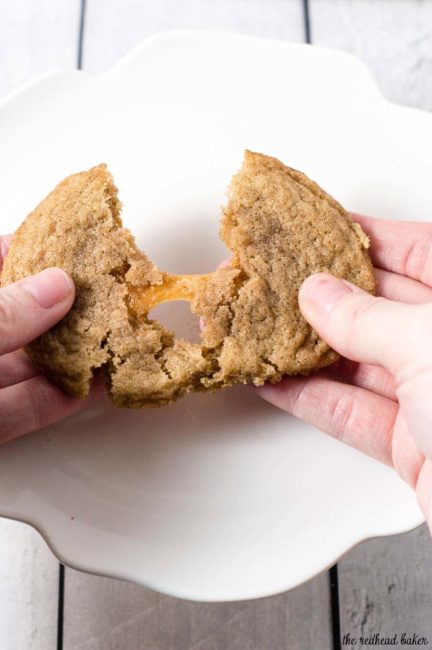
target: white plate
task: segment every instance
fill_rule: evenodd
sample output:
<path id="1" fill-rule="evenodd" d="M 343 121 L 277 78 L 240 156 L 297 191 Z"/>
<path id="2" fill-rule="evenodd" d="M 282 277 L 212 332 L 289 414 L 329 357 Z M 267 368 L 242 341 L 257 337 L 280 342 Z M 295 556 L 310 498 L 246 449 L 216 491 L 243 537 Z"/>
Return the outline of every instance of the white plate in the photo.
<path id="1" fill-rule="evenodd" d="M 124 205 L 124 220 L 148 254 L 164 269 L 174 272 L 202 272 L 212 270 L 227 254 L 217 236 L 220 207 L 229 178 L 239 168 L 244 147 L 274 155 L 311 176 L 350 209 L 387 217 L 425 219 L 431 216 L 430 181 L 432 177 L 432 117 L 417 111 L 394 106 L 383 99 L 365 66 L 350 55 L 302 45 L 218 33 L 172 32 L 148 39 L 105 76 L 94 77 L 78 72 L 49 75 L 4 102 L 0 109 L 0 193 L 2 197 L 1 231 L 12 231 L 41 198 L 65 175 L 106 160 L 115 176 Z M 390 470 L 260 401 L 249 388 L 237 388 L 211 395 L 190 397 L 164 409 L 136 412 L 117 411 L 104 401 L 92 410 L 0 448 L 0 513 L 34 524 L 63 562 L 78 568 L 134 581 L 173 595 L 200 600 L 230 600 L 260 597 L 289 589 L 322 571 L 358 542 L 372 536 L 403 532 L 423 522 L 411 490 Z M 171 320 L 181 312 L 171 305 Z"/>

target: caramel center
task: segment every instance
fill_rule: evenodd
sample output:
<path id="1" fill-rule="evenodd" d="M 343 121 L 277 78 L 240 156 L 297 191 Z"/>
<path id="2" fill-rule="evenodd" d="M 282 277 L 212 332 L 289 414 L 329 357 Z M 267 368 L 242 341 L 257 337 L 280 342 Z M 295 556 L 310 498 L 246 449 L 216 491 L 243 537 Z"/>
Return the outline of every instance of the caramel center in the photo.
<path id="1" fill-rule="evenodd" d="M 206 274 L 182 275 L 174 275 L 162 273 L 162 283 L 155 285 L 150 285 L 139 290 L 133 290 L 135 306 L 142 312 L 147 313 L 152 309 L 163 302 L 179 300 L 192 302 L 200 287 L 209 280 L 213 273 Z"/>

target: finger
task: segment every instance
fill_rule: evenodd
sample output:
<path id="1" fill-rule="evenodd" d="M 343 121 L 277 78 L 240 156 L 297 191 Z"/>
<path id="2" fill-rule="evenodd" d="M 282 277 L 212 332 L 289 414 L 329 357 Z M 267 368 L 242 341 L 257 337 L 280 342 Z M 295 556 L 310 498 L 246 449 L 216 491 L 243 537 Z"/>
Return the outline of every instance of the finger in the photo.
<path id="1" fill-rule="evenodd" d="M 370 364 L 358 363 L 341 357 L 339 361 L 321 372 L 322 375 L 335 380 L 365 389 L 394 401 L 397 401 L 396 392 L 396 384 L 394 379 L 390 373 L 384 368 Z"/>
<path id="2" fill-rule="evenodd" d="M 26 278 L 0 289 L 0 355 L 16 350 L 36 338 L 55 324 L 67 313 L 72 305 L 75 293 L 73 283 L 70 277 L 61 269 L 49 268 L 37 274 Z"/>
<path id="3" fill-rule="evenodd" d="M 40 374 L 22 349 L 18 351 L 0 356 L 0 389 L 9 386 L 19 383 L 36 376 Z"/>
<path id="4" fill-rule="evenodd" d="M 1 272 L 3 260 L 5 259 L 5 258 L 9 249 L 12 237 L 12 236 L 13 235 L 9 234 L 8 235 L 4 235 L 0 236 L 0 270 Z"/>
<path id="5" fill-rule="evenodd" d="M 360 388 L 347 385 L 316 375 L 306 378 L 287 378 L 275 385 L 267 384 L 257 389 L 263 398 L 287 412 L 317 427 L 326 433 L 391 466 L 391 442 L 393 426 L 398 410 L 398 405 L 392 401 Z"/>
<path id="6" fill-rule="evenodd" d="M 374 273 L 377 284 L 377 294 L 391 300 L 400 301 L 409 304 L 419 304 L 428 302 L 432 302 L 432 289 L 428 286 L 404 276 L 381 269 L 374 269 Z"/>
<path id="7" fill-rule="evenodd" d="M 324 375 L 371 391 L 390 399 L 396 400 L 395 390 L 396 386 L 393 378 L 387 370 L 379 366 L 355 362 L 342 358 L 323 372 Z M 432 301 L 432 289 L 421 283 L 395 273 L 375 268 L 374 272 L 377 283 L 377 294 L 392 300 L 396 300 L 411 304 L 423 303 Z"/>
<path id="8" fill-rule="evenodd" d="M 428 459 L 425 459 L 418 476 L 416 490 L 419 504 L 423 512 L 428 523 L 432 535 L 432 460 Z"/>
<path id="9" fill-rule="evenodd" d="M 225 268 L 231 265 L 232 261 L 231 259 L 226 259 L 218 265 L 217 269 Z"/>
<path id="10" fill-rule="evenodd" d="M 432 320 L 430 305 L 409 305 L 375 297 L 347 282 L 325 273 L 320 273 L 307 278 L 299 291 L 299 304 L 303 315 L 326 342 L 343 356 L 355 361 L 382 366 L 395 375 L 406 365 L 411 367 L 413 359 L 429 358 L 431 354 L 428 343 L 429 337 L 424 335 L 424 325 Z"/>
<path id="11" fill-rule="evenodd" d="M 42 428 L 81 410 L 95 401 L 100 395 L 100 389 L 93 390 L 88 398 L 84 400 L 79 400 L 70 396 L 50 382 L 46 377 L 40 375 L 21 383 L 0 390 L 0 444 L 18 437 L 26 433 Z"/>
<path id="12" fill-rule="evenodd" d="M 415 490 L 421 468 L 424 463 L 425 456 L 420 449 L 407 425 L 406 421 L 400 410 L 398 416 L 394 429 L 392 441 L 392 454 L 393 466 L 397 473 Z"/>
<path id="13" fill-rule="evenodd" d="M 406 222 L 375 219 L 353 213 L 353 219 L 360 224 L 371 240 L 370 253 L 374 266 L 406 276 L 423 283 L 432 286 L 432 224 L 420 222 Z"/>

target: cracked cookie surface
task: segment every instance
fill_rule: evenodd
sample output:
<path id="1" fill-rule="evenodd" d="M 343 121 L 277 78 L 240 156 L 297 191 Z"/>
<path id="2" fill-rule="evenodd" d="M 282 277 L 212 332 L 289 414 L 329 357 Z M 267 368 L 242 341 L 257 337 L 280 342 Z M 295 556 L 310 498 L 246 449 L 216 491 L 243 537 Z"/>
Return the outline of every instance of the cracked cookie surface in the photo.
<path id="1" fill-rule="evenodd" d="M 187 285 L 192 309 L 205 320 L 200 345 L 179 339 L 166 328 L 148 317 L 149 306 L 175 278 L 162 272 L 138 249 L 130 232 L 122 227 L 116 187 L 105 165 L 68 177 L 30 214 L 15 234 L 0 277 L 4 285 L 50 266 L 59 266 L 71 275 L 76 285 L 76 299 L 71 310 L 61 322 L 28 346 L 27 351 L 34 363 L 57 383 L 73 395 L 83 398 L 88 394 L 91 377 L 95 369 L 102 367 L 110 396 L 115 405 L 127 407 L 161 406 L 189 393 L 249 382 L 277 381 L 284 375 L 303 373 L 328 365 L 337 359 L 337 355 L 322 341 L 301 316 L 298 305 L 298 290 L 303 280 L 312 273 L 326 271 L 347 279 L 370 292 L 374 291 L 373 273 L 367 250 L 368 238 L 338 203 L 300 172 L 290 169 L 277 160 L 261 154 L 246 152 L 243 167 L 232 181 L 222 219 L 221 236 L 233 255 L 230 264 Z"/>

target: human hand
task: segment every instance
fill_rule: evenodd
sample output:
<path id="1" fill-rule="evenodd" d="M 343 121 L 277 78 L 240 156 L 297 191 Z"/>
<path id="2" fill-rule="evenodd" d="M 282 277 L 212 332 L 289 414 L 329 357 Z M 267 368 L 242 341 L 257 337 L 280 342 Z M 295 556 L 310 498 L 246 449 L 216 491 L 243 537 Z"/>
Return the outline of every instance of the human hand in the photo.
<path id="1" fill-rule="evenodd" d="M 0 444 L 61 419 L 79 410 L 90 403 L 94 395 L 87 400 L 79 400 L 69 396 L 53 384 L 35 369 L 21 347 L 37 337 L 58 322 L 71 308 L 75 293 L 73 282 L 61 269 L 48 269 L 35 275 L 0 289 Z M 0 271 L 10 243 L 11 236 L 0 236 Z"/>
<path id="2" fill-rule="evenodd" d="M 344 357 L 337 364 L 309 377 L 286 378 L 276 385 L 266 385 L 258 389 L 261 396 L 282 409 L 314 425 L 329 434 L 390 465 L 416 490 L 417 497 L 432 532 L 432 224 L 386 221 L 353 215 L 371 239 L 371 254 L 375 269 L 378 297 L 373 297 L 355 286 L 326 274 L 317 274 L 304 281 L 299 294 L 299 303 L 303 315 L 323 338 Z"/>

